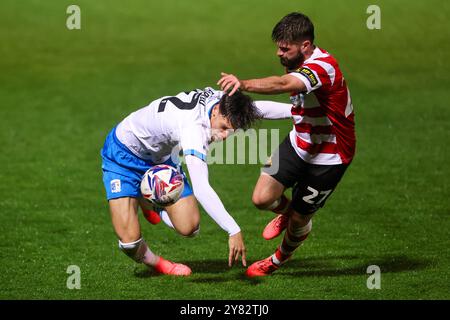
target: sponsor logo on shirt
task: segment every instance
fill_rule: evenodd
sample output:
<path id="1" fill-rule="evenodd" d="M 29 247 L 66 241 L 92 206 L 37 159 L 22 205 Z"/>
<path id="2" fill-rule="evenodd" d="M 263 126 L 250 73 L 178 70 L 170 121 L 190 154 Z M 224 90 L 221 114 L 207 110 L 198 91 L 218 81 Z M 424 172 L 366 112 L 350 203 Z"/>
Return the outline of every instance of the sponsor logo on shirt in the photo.
<path id="1" fill-rule="evenodd" d="M 307 78 L 311 85 L 312 88 L 318 84 L 318 81 L 316 77 L 313 72 L 310 69 L 303 67 L 298 69 L 297 68 L 297 72 L 301 74 Z"/>

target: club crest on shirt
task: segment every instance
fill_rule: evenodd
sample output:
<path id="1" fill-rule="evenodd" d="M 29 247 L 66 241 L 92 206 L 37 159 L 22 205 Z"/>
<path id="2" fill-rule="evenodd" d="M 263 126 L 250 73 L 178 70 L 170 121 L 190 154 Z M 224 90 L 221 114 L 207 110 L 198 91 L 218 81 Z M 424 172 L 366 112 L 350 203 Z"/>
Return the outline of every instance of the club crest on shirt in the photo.
<path id="1" fill-rule="evenodd" d="M 118 179 L 114 179 L 113 181 L 112 179 L 110 183 L 111 187 L 111 192 L 113 193 L 117 193 L 121 192 L 121 181 Z"/>

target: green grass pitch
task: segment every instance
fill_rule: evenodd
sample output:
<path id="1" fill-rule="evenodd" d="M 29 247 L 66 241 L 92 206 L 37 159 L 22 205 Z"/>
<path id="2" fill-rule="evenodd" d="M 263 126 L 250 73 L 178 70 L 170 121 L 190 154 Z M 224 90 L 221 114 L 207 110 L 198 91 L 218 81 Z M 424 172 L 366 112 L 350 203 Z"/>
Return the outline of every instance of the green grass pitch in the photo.
<path id="1" fill-rule="evenodd" d="M 218 1 L 100 1 L 28 1 L 2 0 L 0 4 L 0 233 L 0 299 L 424 299 L 450 299 L 449 189 L 450 157 L 448 142 L 450 136 L 449 87 L 450 30 L 448 24 L 450 5 L 445 1 Z M 193 239 L 182 238 L 163 225 L 152 226 L 142 219 L 143 234 L 154 251 L 168 258 L 189 264 L 195 274 L 187 278 L 156 276 L 135 264 L 119 251 L 110 220 L 101 178 L 99 151 L 110 128 L 131 112 L 156 98 L 188 89 L 214 86 L 222 71 L 234 73 L 243 78 L 282 74 L 270 36 L 273 25 L 284 15 L 298 9 L 311 17 L 316 27 L 316 43 L 337 57 L 351 90 L 356 114 L 357 155 L 338 188 L 315 218 L 312 235 L 289 263 L 272 277 L 253 280 L 245 279 L 242 266 L 227 267 L 227 235 L 202 211 L 201 235 Z M 270 213 L 256 210 L 251 203 L 251 194 L 259 173 L 259 165 L 212 165 L 210 169 L 210 181 L 228 209 L 242 227 L 250 263 L 271 254 L 280 240 L 264 241 L 261 236 L 262 229 L 271 217 Z M 81 7 L 81 30 L 68 31 L 66 8 L 75 3 Z M 366 9 L 370 3 L 381 7 L 381 30 L 368 30 Z M 81 290 L 69 290 L 66 286 L 68 265 L 78 265 L 81 270 Z M 366 286 L 368 265 L 378 265 L 381 270 L 381 290 L 369 290 Z M 281 128 L 281 139 L 292 127 L 288 121 L 262 122 L 261 128 Z M 278 101 L 287 101 L 287 95 L 272 97 Z"/>

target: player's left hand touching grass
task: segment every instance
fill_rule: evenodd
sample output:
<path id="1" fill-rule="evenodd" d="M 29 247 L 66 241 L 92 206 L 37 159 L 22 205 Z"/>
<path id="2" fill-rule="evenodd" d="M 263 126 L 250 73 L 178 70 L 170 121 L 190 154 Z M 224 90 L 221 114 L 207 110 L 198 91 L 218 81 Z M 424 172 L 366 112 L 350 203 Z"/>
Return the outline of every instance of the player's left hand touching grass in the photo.
<path id="1" fill-rule="evenodd" d="M 223 73 L 222 71 L 221 75 L 221 79 L 217 82 L 217 85 L 221 86 L 221 90 L 228 93 L 229 96 L 233 95 L 241 86 L 241 82 L 240 81 L 235 75 L 231 74 Z"/>
<path id="2" fill-rule="evenodd" d="M 229 237 L 229 267 L 231 267 L 234 263 L 238 261 L 240 256 L 242 257 L 242 264 L 245 268 L 246 266 L 246 251 L 243 239 L 242 234 L 241 232 Z"/>

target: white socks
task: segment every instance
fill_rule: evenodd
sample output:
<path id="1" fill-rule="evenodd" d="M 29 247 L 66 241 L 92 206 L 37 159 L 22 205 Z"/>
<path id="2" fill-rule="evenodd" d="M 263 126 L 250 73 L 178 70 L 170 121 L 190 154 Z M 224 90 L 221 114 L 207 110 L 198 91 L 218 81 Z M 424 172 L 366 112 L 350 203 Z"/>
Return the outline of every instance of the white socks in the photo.
<path id="1" fill-rule="evenodd" d="M 155 266 L 159 260 L 159 256 L 155 255 L 148 247 L 146 243 L 142 237 L 136 241 L 128 243 L 124 243 L 119 240 L 119 248 L 128 256 L 132 259 L 139 263 L 143 263 L 149 266 Z"/>

